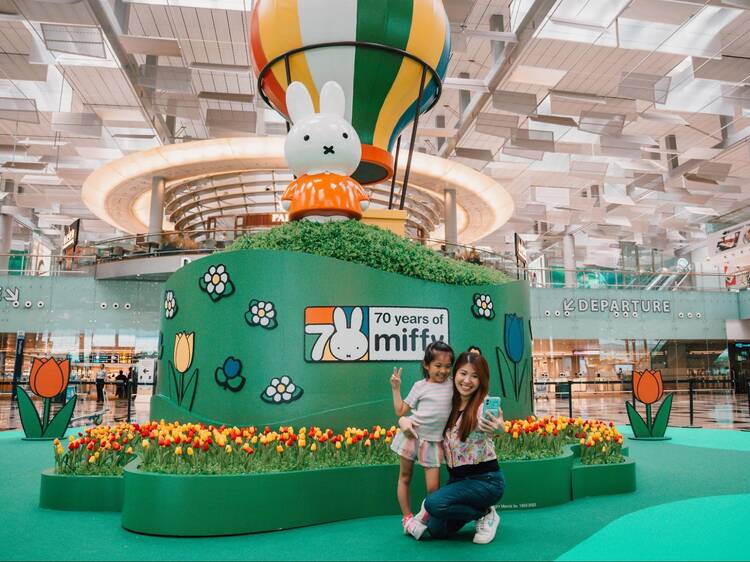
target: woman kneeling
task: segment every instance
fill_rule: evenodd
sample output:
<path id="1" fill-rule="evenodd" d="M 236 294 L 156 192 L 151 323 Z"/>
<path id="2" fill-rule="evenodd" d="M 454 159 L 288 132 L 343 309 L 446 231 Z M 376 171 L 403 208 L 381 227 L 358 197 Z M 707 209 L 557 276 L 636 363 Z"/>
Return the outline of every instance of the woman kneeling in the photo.
<path id="1" fill-rule="evenodd" d="M 454 367 L 452 409 L 444 432 L 443 447 L 450 477 L 446 485 L 428 496 L 423 503 L 420 511 L 410 522 L 408 532 L 418 540 L 427 528 L 434 538 L 446 538 L 456 533 L 468 522 L 476 520 L 474 543 L 485 544 L 493 540 L 500 523 L 500 517 L 495 507 L 503 495 L 505 483 L 497 461 L 492 436 L 502 426 L 502 417 L 483 412 L 483 402 L 489 391 L 489 370 L 487 362 L 481 355 L 465 352 L 459 356 Z M 405 432 L 410 431 L 407 423 Z"/>

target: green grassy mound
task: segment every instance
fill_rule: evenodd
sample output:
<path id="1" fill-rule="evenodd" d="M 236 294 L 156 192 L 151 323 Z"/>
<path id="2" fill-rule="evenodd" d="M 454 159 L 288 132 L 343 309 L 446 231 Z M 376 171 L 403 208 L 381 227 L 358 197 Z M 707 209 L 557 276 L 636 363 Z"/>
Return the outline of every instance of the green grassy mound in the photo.
<path id="1" fill-rule="evenodd" d="M 432 250 L 398 236 L 392 232 L 351 220 L 338 222 L 318 223 L 307 221 L 294 221 L 261 233 L 243 235 L 231 246 L 230 250 L 250 249 L 267 249 L 303 252 L 360 264 L 381 270 L 434 282 L 458 285 L 502 284 L 510 281 L 509 277 L 502 272 L 444 257 Z"/>

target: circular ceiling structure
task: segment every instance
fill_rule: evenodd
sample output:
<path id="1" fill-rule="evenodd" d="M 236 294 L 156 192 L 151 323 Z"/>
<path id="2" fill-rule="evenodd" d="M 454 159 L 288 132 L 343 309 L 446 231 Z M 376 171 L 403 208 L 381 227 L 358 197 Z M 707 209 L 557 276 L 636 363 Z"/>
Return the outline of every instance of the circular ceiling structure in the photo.
<path id="1" fill-rule="evenodd" d="M 89 209 L 101 219 L 123 231 L 132 234 L 147 232 L 151 185 L 153 177 L 163 177 L 166 182 L 166 210 L 170 221 L 190 227 L 196 223 L 190 215 L 196 199 L 211 198 L 200 191 L 203 186 L 225 180 L 241 191 L 244 183 L 264 185 L 263 175 L 277 175 L 270 182 L 273 186 L 289 173 L 283 155 L 284 136 L 220 138 L 167 145 L 132 154 L 106 164 L 92 173 L 83 183 L 82 198 Z M 472 243 L 490 234 L 507 222 L 514 210 L 513 200 L 506 190 L 493 179 L 455 161 L 414 152 L 405 207 L 413 223 L 422 226 L 435 225 L 442 213 L 441 207 L 429 210 L 431 203 L 440 204 L 446 189 L 455 189 L 459 206 L 459 242 Z M 390 189 L 390 183 L 369 186 L 377 204 L 384 197 L 383 192 Z M 398 177 L 402 177 L 407 157 L 405 150 L 399 156 Z M 400 181 L 396 188 L 396 197 L 400 197 Z M 190 198 L 191 190 L 200 192 Z"/>

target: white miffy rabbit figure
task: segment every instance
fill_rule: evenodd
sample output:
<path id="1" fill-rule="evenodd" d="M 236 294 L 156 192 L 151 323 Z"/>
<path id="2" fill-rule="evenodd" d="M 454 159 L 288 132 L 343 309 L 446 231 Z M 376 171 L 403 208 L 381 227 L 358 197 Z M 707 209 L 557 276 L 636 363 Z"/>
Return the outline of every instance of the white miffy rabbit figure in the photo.
<path id="1" fill-rule="evenodd" d="M 361 359 L 368 351 L 368 337 L 361 331 L 363 320 L 363 312 L 361 308 L 357 307 L 352 310 L 351 319 L 350 323 L 347 323 L 346 313 L 343 308 L 337 307 L 334 311 L 334 326 L 335 330 L 330 340 L 330 350 L 332 355 L 337 359 L 343 361 L 355 361 Z"/>
<path id="2" fill-rule="evenodd" d="M 350 177 L 359 164 L 361 157 L 361 147 L 360 140 L 355 130 L 345 118 L 345 99 L 343 90 L 337 82 L 328 81 L 322 88 L 320 94 L 320 113 L 315 113 L 311 97 L 305 86 L 299 82 L 291 82 L 286 93 L 287 109 L 293 124 L 285 141 L 285 155 L 289 168 L 297 177 L 287 188 L 282 196 L 282 206 L 288 211 L 290 220 L 308 219 L 318 221 L 359 219 L 369 205 L 369 199 L 361 185 Z"/>

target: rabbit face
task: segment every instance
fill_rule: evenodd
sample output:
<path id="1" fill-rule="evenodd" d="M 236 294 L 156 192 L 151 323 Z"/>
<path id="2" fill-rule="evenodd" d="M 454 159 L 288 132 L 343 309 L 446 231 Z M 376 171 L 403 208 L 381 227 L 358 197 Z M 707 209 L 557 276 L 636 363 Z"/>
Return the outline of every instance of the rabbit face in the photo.
<path id="1" fill-rule="evenodd" d="M 360 359 L 368 352 L 368 340 L 366 335 L 361 332 L 363 317 L 362 309 L 358 307 L 353 309 L 351 317 L 351 325 L 347 325 L 346 314 L 342 308 L 337 307 L 334 311 L 334 323 L 335 331 L 330 340 L 330 349 L 333 356 L 337 359 L 343 361 L 355 361 Z"/>
<path id="2" fill-rule="evenodd" d="M 355 130 L 345 119 L 345 102 L 343 90 L 336 82 L 327 82 L 320 91 L 320 113 L 315 113 L 311 99 L 305 86 L 298 82 L 294 82 L 288 87 L 286 97 L 288 110 L 293 123 L 285 141 L 285 158 L 290 169 L 296 176 L 329 172 L 349 177 L 357 168 L 361 159 L 361 147 L 360 140 Z"/>

